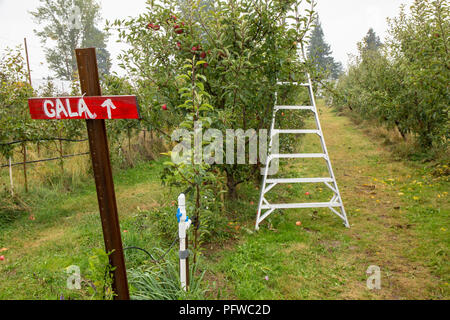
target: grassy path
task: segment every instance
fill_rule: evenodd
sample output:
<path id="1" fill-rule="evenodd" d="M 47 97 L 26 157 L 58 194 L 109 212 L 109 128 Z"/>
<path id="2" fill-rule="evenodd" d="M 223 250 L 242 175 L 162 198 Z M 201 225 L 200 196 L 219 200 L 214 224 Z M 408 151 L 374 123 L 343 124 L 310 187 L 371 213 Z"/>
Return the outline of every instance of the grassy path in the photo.
<path id="1" fill-rule="evenodd" d="M 209 256 L 210 266 L 213 271 L 210 277 L 216 284 L 215 297 L 245 299 L 408 299 L 449 298 L 449 270 L 450 226 L 448 196 L 448 184 L 430 176 L 420 165 L 395 161 L 377 139 L 369 137 L 346 117 L 338 117 L 328 108 L 320 107 L 321 119 L 327 144 L 334 169 L 351 225 L 351 229 L 344 228 L 338 218 L 327 210 L 292 210 L 275 213 L 258 233 L 245 235 L 238 244 L 228 249 Z M 371 265 L 379 266 L 381 271 L 381 290 L 367 290 L 366 283 L 368 276 L 365 271 Z M 280 190 L 275 197 L 290 199 L 293 194 L 301 198 L 306 190 L 323 201 L 328 198 L 320 195 L 325 192 L 318 187 L 314 189 Z M 308 173 L 319 171 L 316 164 L 304 164 L 301 168 L 297 165 L 290 163 L 288 171 Z M 242 222 L 248 230 L 253 228 L 253 221 Z M 311 138 L 309 142 L 318 147 L 318 141 Z M 258 194 L 253 192 L 253 201 L 257 204 Z M 302 226 L 296 226 L 296 221 L 302 221 Z"/>

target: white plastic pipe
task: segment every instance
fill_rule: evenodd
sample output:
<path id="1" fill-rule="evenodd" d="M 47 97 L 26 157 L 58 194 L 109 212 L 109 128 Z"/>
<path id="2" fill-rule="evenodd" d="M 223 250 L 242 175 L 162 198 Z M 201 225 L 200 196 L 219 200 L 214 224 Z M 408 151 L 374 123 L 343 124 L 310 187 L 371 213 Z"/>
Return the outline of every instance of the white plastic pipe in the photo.
<path id="1" fill-rule="evenodd" d="M 186 218 L 187 217 L 186 212 L 185 196 L 183 193 L 178 196 L 178 208 L 181 215 L 179 219 L 179 229 L 180 251 L 180 276 L 181 286 L 184 291 L 188 290 L 187 289 L 187 273 L 189 272 L 187 266 L 187 258 L 182 258 L 184 257 L 183 253 L 185 253 L 187 249 L 186 236 L 186 232 L 188 228 L 189 228 L 191 224 L 191 220 Z"/>

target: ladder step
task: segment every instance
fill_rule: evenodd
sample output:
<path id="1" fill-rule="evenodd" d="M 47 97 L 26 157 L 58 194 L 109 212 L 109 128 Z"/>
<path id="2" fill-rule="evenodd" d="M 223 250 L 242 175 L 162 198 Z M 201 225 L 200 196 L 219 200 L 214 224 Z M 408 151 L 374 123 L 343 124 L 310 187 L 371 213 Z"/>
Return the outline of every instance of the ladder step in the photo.
<path id="1" fill-rule="evenodd" d="M 314 111 L 314 106 L 287 106 L 279 105 L 274 107 L 276 108 L 274 109 L 279 110 L 309 110 Z"/>
<path id="2" fill-rule="evenodd" d="M 305 83 L 293 82 L 277 82 L 277 85 L 292 85 L 305 86 L 309 86 L 309 83 Z"/>
<path id="3" fill-rule="evenodd" d="M 327 158 L 326 154 L 318 153 L 305 154 L 307 153 L 303 154 L 273 154 L 269 155 L 268 159 L 286 159 L 293 158 L 291 159 L 300 158 L 322 158 L 326 159 Z"/>
<path id="4" fill-rule="evenodd" d="M 320 183 L 331 182 L 335 181 L 331 178 L 271 178 L 273 179 L 268 179 L 267 178 L 266 183 L 270 184 L 275 183 L 282 183 L 280 184 L 287 183 L 285 184 L 294 183 Z"/>
<path id="5" fill-rule="evenodd" d="M 336 207 L 340 207 L 342 203 L 334 202 L 320 202 L 316 203 L 302 203 L 282 204 L 263 204 L 260 209 L 287 209 L 306 208 L 319 208 Z"/>
<path id="6" fill-rule="evenodd" d="M 278 133 L 283 134 L 316 134 L 321 135 L 320 130 L 301 129 L 274 129 L 272 134 L 274 135 Z"/>

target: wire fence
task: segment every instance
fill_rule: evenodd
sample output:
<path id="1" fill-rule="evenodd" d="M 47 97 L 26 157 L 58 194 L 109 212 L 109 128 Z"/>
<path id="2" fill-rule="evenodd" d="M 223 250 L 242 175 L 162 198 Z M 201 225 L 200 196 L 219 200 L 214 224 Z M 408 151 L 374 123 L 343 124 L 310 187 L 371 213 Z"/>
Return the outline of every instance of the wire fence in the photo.
<path id="1" fill-rule="evenodd" d="M 29 143 L 52 142 L 85 142 L 89 139 L 79 139 L 57 138 L 39 138 L 37 139 L 28 139 L 18 140 L 6 142 L 0 142 L 0 146 L 11 146 L 17 144 Z M 44 159 L 25 161 L 21 162 L 11 163 L 0 165 L 0 168 L 3 168 L 36 163 L 52 161 L 75 157 L 78 156 L 89 155 L 89 151 L 84 153 L 80 153 L 67 155 L 62 155 L 55 157 Z"/>
<path id="2" fill-rule="evenodd" d="M 76 139 L 58 138 L 41 138 L 37 139 L 29 139 L 19 140 L 8 142 L 4 142 L 0 143 L 0 146 L 2 146 L 18 144 L 29 142 L 33 143 L 54 141 L 73 142 L 84 142 L 89 140 L 87 139 Z"/>
<path id="3" fill-rule="evenodd" d="M 29 143 L 52 142 L 71 142 L 75 143 L 88 141 L 88 138 L 83 139 L 79 139 L 57 138 L 38 138 L 36 139 L 29 139 L 17 140 L 6 142 L 0 142 L 0 146 L 9 146 L 17 144 Z M 57 157 L 37 160 L 30 161 L 20 162 L 9 164 L 0 165 L 0 168 L 10 167 L 27 164 L 31 164 L 50 161 L 61 160 L 61 159 L 87 155 L 90 153 L 88 152 L 84 153 L 80 153 L 68 155 L 65 155 Z M 141 129 L 140 132 L 150 132 L 149 130 Z"/>
<path id="4" fill-rule="evenodd" d="M 47 138 L 26 139 L 22 139 L 5 142 L 0 142 L 0 147 L 14 148 L 14 145 L 21 145 L 22 149 L 21 153 L 23 158 L 22 161 L 13 162 L 13 155 L 4 154 L 5 158 L 8 163 L 4 164 L 0 164 L 0 169 L 9 168 L 9 174 L 12 194 L 14 189 L 13 180 L 13 173 L 12 168 L 18 166 L 23 166 L 23 171 L 25 191 L 28 192 L 27 165 L 53 161 L 60 161 L 62 171 L 64 171 L 63 166 L 63 159 L 89 155 L 91 152 L 83 152 L 82 149 L 79 153 L 65 154 L 64 153 L 62 142 L 77 143 L 89 141 L 89 139 L 85 138 L 74 139 L 72 138 L 57 138 L 45 137 Z M 59 146 L 57 151 L 58 155 L 48 155 L 48 158 L 42 159 L 33 159 L 35 160 L 28 159 L 28 155 L 26 143 L 30 143 L 37 144 L 38 154 L 40 158 L 40 144 L 45 142 L 59 142 Z M 150 132 L 150 142 L 153 138 L 153 132 L 164 133 L 157 130 L 152 130 L 141 129 L 137 131 L 138 137 L 142 131 L 144 134 L 143 138 L 146 143 L 146 133 Z M 128 138 L 129 147 L 130 149 L 130 135 Z"/>
<path id="5" fill-rule="evenodd" d="M 87 155 L 91 154 L 88 152 L 84 152 L 86 153 L 81 153 L 69 155 L 63 155 L 62 157 L 58 157 L 45 159 L 37 160 L 22 162 L 14 163 L 3 165 L 0 166 L 0 168 L 10 167 L 22 165 L 27 164 L 32 164 L 41 162 L 45 162 L 59 160 L 66 158 L 69 158 L 79 156 Z"/>

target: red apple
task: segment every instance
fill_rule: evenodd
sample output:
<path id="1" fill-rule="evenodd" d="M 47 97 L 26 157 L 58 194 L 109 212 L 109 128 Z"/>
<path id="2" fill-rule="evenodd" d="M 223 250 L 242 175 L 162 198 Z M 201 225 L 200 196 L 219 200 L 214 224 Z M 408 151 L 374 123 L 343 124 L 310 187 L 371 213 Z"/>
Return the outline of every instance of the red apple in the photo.
<path id="1" fill-rule="evenodd" d="M 154 27 L 154 24 L 153 23 L 149 23 L 147 26 L 147 29 L 150 29 Z"/>
<path id="2" fill-rule="evenodd" d="M 2 255 L 1 257 L 0 255 L 0 261 L 4 261 L 5 259 L 6 258 Z"/>
<path id="3" fill-rule="evenodd" d="M 197 47 L 195 46 L 193 46 L 191 50 L 195 52 L 196 50 L 197 52 Z"/>
<path id="4" fill-rule="evenodd" d="M 158 25 L 154 25 L 153 28 L 153 30 L 157 31 L 160 30 L 160 26 Z"/>
<path id="5" fill-rule="evenodd" d="M 206 68 L 210 65 L 208 63 L 204 63 L 203 66 L 203 68 Z"/>
<path id="6" fill-rule="evenodd" d="M 162 106 L 162 110 L 167 110 L 167 105 L 165 104 L 163 105 Z"/>
<path id="7" fill-rule="evenodd" d="M 176 45 L 179 50 L 181 49 L 181 43 L 179 42 L 178 41 Z"/>
<path id="8" fill-rule="evenodd" d="M 200 56 L 202 59 L 206 58 L 206 52 L 202 51 L 204 52 L 201 52 Z"/>
<path id="9" fill-rule="evenodd" d="M 308 192 L 306 192 L 305 195 L 308 196 L 311 194 Z"/>
<path id="10" fill-rule="evenodd" d="M 182 34 L 184 32 L 183 29 L 179 28 L 181 27 L 177 25 L 173 28 L 175 29 L 175 33 L 180 34 Z"/>
<path id="11" fill-rule="evenodd" d="M 297 226 L 301 226 L 302 222 L 301 224 L 301 221 L 297 221 L 296 224 Z"/>

